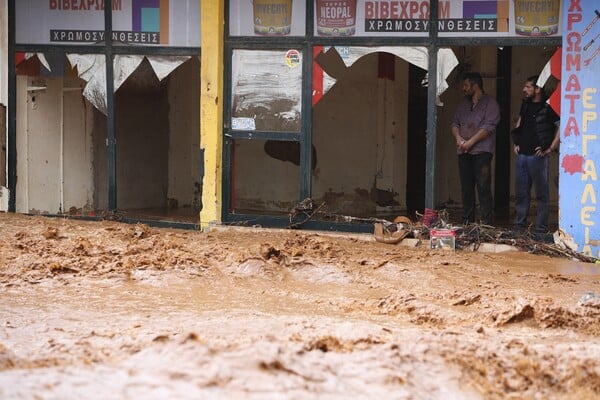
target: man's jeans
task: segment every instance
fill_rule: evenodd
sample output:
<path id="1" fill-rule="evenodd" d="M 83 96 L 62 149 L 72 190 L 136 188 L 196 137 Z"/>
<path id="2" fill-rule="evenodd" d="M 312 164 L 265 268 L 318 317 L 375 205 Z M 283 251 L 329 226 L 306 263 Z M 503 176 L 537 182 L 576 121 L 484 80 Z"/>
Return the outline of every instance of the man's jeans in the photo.
<path id="1" fill-rule="evenodd" d="M 459 173 L 461 184 L 461 189 L 463 209 L 462 217 L 464 223 L 470 223 L 475 222 L 476 199 L 475 194 L 475 188 L 476 186 L 480 205 L 481 223 L 488 225 L 492 225 L 493 209 L 493 200 L 491 188 L 491 162 L 493 155 L 490 153 L 485 153 L 473 155 L 466 153 L 458 156 Z"/>
<path id="2" fill-rule="evenodd" d="M 537 204 L 537 211 L 535 233 L 540 234 L 545 234 L 548 228 L 549 208 L 549 157 L 538 157 L 535 155 L 526 155 L 518 154 L 516 160 L 515 183 L 516 181 L 515 194 L 515 206 L 516 216 L 514 222 L 515 228 L 527 228 L 527 217 L 529 213 L 531 200 L 531 190 L 533 185 L 535 191 Z"/>

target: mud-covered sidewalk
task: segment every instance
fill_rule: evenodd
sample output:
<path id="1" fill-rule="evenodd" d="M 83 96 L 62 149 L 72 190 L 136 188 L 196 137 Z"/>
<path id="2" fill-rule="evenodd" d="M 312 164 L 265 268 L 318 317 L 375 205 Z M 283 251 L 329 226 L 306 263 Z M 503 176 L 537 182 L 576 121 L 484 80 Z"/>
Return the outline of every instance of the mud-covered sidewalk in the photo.
<path id="1" fill-rule="evenodd" d="M 597 265 L 518 252 L 499 253 L 435 250 L 377 243 L 368 235 L 327 235 L 313 232 L 240 229 L 223 229 L 209 233 L 154 228 L 111 222 L 93 222 L 0 213 L 0 399 L 297 399 L 312 398 L 335 399 L 599 399 L 600 391 L 600 269 Z"/>

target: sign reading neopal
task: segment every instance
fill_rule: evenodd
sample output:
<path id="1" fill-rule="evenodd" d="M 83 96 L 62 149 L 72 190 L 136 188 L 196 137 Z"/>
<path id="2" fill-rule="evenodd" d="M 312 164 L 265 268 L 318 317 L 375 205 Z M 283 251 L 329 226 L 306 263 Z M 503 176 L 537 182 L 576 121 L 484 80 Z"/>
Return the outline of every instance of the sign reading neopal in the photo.
<path id="1" fill-rule="evenodd" d="M 114 0 L 105 2 L 112 8 L 113 29 L 112 39 L 115 44 L 127 44 L 175 46 L 187 46 L 196 47 L 200 46 L 200 2 L 196 0 Z M 101 0 L 19 0 L 15 2 L 16 24 L 16 42 L 20 44 L 82 44 L 101 43 L 105 41 L 104 20 L 105 1 Z"/>
<path id="2" fill-rule="evenodd" d="M 230 35 L 235 36 L 305 36 L 305 8 L 314 6 L 314 35 L 339 37 L 358 36 L 380 37 L 401 36 L 428 36 L 430 29 L 430 0 L 230 0 L 229 17 Z M 438 31 L 440 36 L 465 37 L 474 35 L 487 37 L 528 36 L 557 36 L 561 34 L 561 13 L 560 0 L 438 0 Z"/>

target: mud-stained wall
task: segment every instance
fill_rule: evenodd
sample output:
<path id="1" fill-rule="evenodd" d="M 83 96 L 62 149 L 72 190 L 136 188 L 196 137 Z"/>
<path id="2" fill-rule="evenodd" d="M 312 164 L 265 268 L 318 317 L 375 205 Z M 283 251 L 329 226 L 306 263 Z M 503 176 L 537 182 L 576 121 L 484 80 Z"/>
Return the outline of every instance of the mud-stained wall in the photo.
<path id="1" fill-rule="evenodd" d="M 115 103 L 117 150 L 117 203 L 119 209 L 130 209 L 162 207 L 167 205 L 168 172 L 169 125 L 168 112 L 169 108 L 166 83 L 158 81 L 148 61 L 144 60 L 137 69 L 116 92 Z"/>
<path id="2" fill-rule="evenodd" d="M 169 109 L 168 190 L 167 195 L 172 206 L 199 208 L 201 200 L 200 189 L 201 185 L 200 134 L 199 104 L 200 100 L 200 61 L 196 56 L 175 69 L 168 78 L 167 84 Z"/>
<path id="3" fill-rule="evenodd" d="M 381 76 L 380 54 L 374 53 L 363 57 L 348 68 L 332 87 L 313 108 L 313 154 L 312 183 L 313 197 L 318 203 L 325 202 L 327 211 L 355 216 L 372 216 L 380 212 L 406 208 L 407 101 L 408 91 L 408 64 L 399 58 L 389 55 L 386 78 Z M 258 141 L 238 141 L 235 146 L 233 169 L 234 179 L 234 209 L 244 209 L 267 213 L 288 212 L 298 202 L 300 171 L 295 162 L 300 157 L 287 154 L 293 151 L 297 151 L 298 147 L 291 144 L 286 154 L 275 155 L 277 148 L 283 152 L 284 145 Z"/>
<path id="4" fill-rule="evenodd" d="M 82 95 L 85 82 L 78 79 L 68 79 L 64 81 L 63 98 L 63 129 L 64 133 L 63 154 L 63 211 L 74 213 L 88 213 L 93 207 L 94 182 L 93 177 L 93 143 L 90 130 L 92 118 L 91 111 L 93 107 Z"/>
<path id="5" fill-rule="evenodd" d="M 94 208 L 98 210 L 108 209 L 108 159 L 107 136 L 107 121 L 106 116 L 97 109 L 92 107 L 91 112 L 93 115 L 92 122 L 92 139 L 94 144 L 93 149 L 93 166 L 94 184 L 95 188 L 94 193 Z"/>
<path id="6" fill-rule="evenodd" d="M 232 175 L 233 175 L 232 205 L 233 209 L 240 211 L 275 213 L 287 213 L 298 202 L 300 182 L 300 170 L 299 166 L 290 161 L 283 161 L 270 156 L 265 151 L 265 141 L 259 140 L 241 140 L 234 143 Z"/>
<path id="7" fill-rule="evenodd" d="M 357 216 L 372 216 L 384 208 L 402 209 L 406 207 L 407 98 L 408 92 L 408 63 L 396 57 L 386 59 L 394 73 L 381 78 L 382 63 L 386 58 L 375 52 L 363 57 L 352 65 L 313 109 L 313 140 L 319 161 L 313 173 L 313 197 L 320 202 L 325 201 L 328 211 Z"/>

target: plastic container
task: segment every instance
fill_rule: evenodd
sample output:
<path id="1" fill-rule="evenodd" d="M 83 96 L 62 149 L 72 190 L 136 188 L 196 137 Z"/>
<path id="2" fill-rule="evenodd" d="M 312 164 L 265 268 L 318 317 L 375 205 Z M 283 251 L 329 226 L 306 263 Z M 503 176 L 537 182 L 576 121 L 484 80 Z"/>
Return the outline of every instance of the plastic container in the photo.
<path id="1" fill-rule="evenodd" d="M 435 210 L 429 208 L 425 208 L 423 216 L 423 224 L 428 227 L 432 226 L 437 222 L 438 218 L 438 212 Z"/>
<path id="2" fill-rule="evenodd" d="M 430 232 L 430 248 L 432 249 L 455 250 L 456 229 L 432 229 Z"/>

